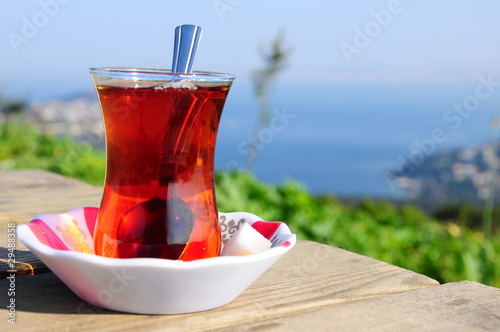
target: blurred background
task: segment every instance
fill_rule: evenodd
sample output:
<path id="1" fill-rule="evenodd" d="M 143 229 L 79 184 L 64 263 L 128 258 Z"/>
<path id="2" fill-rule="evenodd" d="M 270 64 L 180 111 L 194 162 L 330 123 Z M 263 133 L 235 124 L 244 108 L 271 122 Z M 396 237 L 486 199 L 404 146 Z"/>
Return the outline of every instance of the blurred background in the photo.
<path id="1" fill-rule="evenodd" d="M 205 30 L 195 65 L 196 69 L 233 73 L 237 76 L 221 124 L 216 165 L 218 169 L 246 168 L 251 158 L 256 177 L 270 183 L 278 183 L 291 176 L 316 194 L 333 193 L 340 196 L 403 197 L 423 194 L 430 180 L 422 180 L 417 168 L 444 151 L 469 148 L 481 151 L 482 145 L 489 142 L 491 120 L 498 112 L 500 93 L 499 22 L 496 18 L 500 5 L 497 1 L 418 1 L 313 1 L 309 2 L 221 0 L 199 2 L 195 1 L 117 1 L 40 0 L 18 2 L 0 1 L 1 61 L 0 90 L 3 96 L 25 100 L 50 121 L 88 118 L 84 124 L 96 128 L 78 128 L 78 131 L 98 130 L 81 98 L 96 101 L 87 68 L 101 66 L 120 66 L 170 68 L 174 27 L 186 23 L 198 24 Z M 256 135 L 255 127 L 259 106 L 254 96 L 252 72 L 264 66 L 262 54 L 279 37 L 287 57 L 269 92 L 271 115 L 280 125 Z M 451 182 L 457 176 L 436 170 L 435 180 Z M 459 176 L 472 176 L 475 169 L 458 167 Z M 257 142 L 256 156 L 249 155 L 251 141 Z M 53 101 L 75 102 L 72 111 L 67 104 L 56 106 Z M 476 183 L 476 196 L 487 195 Z"/>
<path id="2" fill-rule="evenodd" d="M 217 169 L 247 167 L 249 144 L 252 140 L 259 142 L 253 168 L 258 179 L 277 184 L 288 176 L 302 182 L 314 193 L 332 193 L 342 196 L 399 196 L 408 194 L 408 187 L 417 194 L 426 184 L 398 180 L 390 171 L 410 170 L 443 151 L 480 146 L 490 140 L 490 122 L 498 111 L 500 94 L 500 42 L 498 14 L 500 3 L 493 1 L 418 1 L 358 1 L 354 3 L 315 0 L 310 2 L 221 0 L 199 2 L 147 1 L 75 1 L 40 0 L 16 2 L 2 1 L 0 5 L 1 59 L 0 87 L 3 95 L 23 99 L 48 112 L 46 104 L 56 100 L 69 101 L 82 97 L 95 98 L 87 68 L 99 66 L 119 66 L 170 68 L 174 27 L 186 23 L 198 24 L 205 30 L 195 65 L 195 69 L 234 73 L 237 77 L 223 117 L 217 154 Z M 274 131 L 270 127 L 258 137 L 253 130 L 259 108 L 253 94 L 252 73 L 263 66 L 262 51 L 280 36 L 286 53 L 285 65 L 270 92 L 270 107 L 281 123 Z M 453 174 L 441 175 L 441 180 L 453 180 Z M 402 175 L 416 176 L 415 170 Z M 437 128 L 439 138 L 432 138 Z M 462 111 L 453 108 L 462 104 Z"/>
<path id="3" fill-rule="evenodd" d="M 249 187 L 238 197 L 248 205 L 235 204 L 238 198 L 219 189 L 218 201 L 226 210 L 254 206 L 247 199 L 258 196 L 263 199 L 254 209 L 265 209 L 266 202 L 284 207 L 273 215 L 288 221 L 299 235 L 399 264 L 446 281 L 455 278 L 467 278 L 500 286 L 500 271 L 493 266 L 499 242 L 484 242 L 500 215 L 493 213 L 499 202 L 497 172 L 500 105 L 500 2 L 492 0 L 468 1 L 361 0 L 356 2 L 316 0 L 305 2 L 278 0 L 141 1 L 49 0 L 0 1 L 0 91 L 4 146 L 15 145 L 25 134 L 13 134 L 8 118 L 23 112 L 26 121 L 51 135 L 67 137 L 103 150 L 102 123 L 88 68 L 103 66 L 170 68 L 175 26 L 195 23 L 205 29 L 194 66 L 195 70 L 227 72 L 237 75 L 223 114 L 216 152 L 216 168 L 221 171 L 250 170 L 263 186 L 257 195 L 245 179 L 234 177 L 227 183 Z M 8 148 L 0 151 L 0 168 L 43 167 L 42 152 L 29 165 Z M 442 229 L 415 210 L 398 210 L 392 205 L 372 205 L 371 200 L 403 204 L 409 202 L 444 222 Z M 85 165 L 86 150 L 72 150 L 75 157 L 69 168 Z M 443 268 L 444 252 L 454 245 L 452 267 Z M 327 198 L 358 205 L 360 210 L 346 210 Z M 427 233 L 434 236 L 425 254 L 421 240 Z M 258 95 L 255 88 L 264 76 L 264 95 Z M 64 161 L 49 168 L 64 173 Z M 410 253 L 415 256 L 415 266 L 408 263 Z M 359 226 L 358 238 L 349 236 Z M 398 232 L 405 223 L 408 233 Z M 315 201 L 303 191 L 323 200 Z M 389 241 L 381 247 L 381 238 Z"/>

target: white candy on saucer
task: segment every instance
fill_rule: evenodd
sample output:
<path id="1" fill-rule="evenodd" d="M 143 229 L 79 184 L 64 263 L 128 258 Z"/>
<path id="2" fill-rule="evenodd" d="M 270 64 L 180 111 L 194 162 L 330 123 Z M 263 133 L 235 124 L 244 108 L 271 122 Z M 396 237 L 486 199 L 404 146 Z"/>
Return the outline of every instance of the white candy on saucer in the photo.
<path id="1" fill-rule="evenodd" d="M 250 225 L 244 222 L 239 229 L 227 242 L 224 246 L 220 255 L 221 256 L 240 256 L 247 255 L 260 252 L 267 250 L 271 248 L 272 243 L 262 235 Z"/>

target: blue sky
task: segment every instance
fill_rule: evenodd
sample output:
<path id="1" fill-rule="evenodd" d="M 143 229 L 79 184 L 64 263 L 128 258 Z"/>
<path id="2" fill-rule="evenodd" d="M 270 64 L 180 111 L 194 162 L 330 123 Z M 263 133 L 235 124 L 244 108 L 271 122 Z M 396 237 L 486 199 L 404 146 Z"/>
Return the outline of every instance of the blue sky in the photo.
<path id="1" fill-rule="evenodd" d="M 166 1 L 152 0 L 132 1 L 62 0 L 12 1 L 0 0 L 0 91 L 12 94 L 28 94 L 35 98 L 51 89 L 54 95 L 74 89 L 91 87 L 87 68 L 97 66 L 170 67 L 174 26 L 186 23 L 198 24 L 205 29 L 194 69 L 235 73 L 240 81 L 248 80 L 250 72 L 262 63 L 257 50 L 259 45 L 269 43 L 282 29 L 286 42 L 292 50 L 286 72 L 279 79 L 283 81 L 390 83 L 448 83 L 477 81 L 478 75 L 500 77 L 500 2 L 492 0 L 466 1 L 412 1 L 408 0 L 358 1 L 211 0 L 207 1 Z"/>

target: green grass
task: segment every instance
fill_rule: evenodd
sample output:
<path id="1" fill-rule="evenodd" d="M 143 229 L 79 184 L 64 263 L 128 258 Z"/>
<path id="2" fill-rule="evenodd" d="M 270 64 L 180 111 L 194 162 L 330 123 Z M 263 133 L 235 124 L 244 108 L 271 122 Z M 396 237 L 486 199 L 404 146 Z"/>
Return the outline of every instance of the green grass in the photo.
<path id="1" fill-rule="evenodd" d="M 35 168 L 44 169 L 70 177 L 79 179 L 95 185 L 102 185 L 105 166 L 105 156 L 103 152 L 95 150 L 88 144 L 76 144 L 69 138 L 57 138 L 47 135 L 42 134 L 34 128 L 19 120 L 15 120 L 4 123 L 0 123 L 0 169 L 8 169 Z"/>
<path id="2" fill-rule="evenodd" d="M 389 202 L 376 202 L 367 200 L 355 206 L 343 205 L 333 197 L 314 197 L 302 186 L 291 179 L 278 186 L 264 184 L 246 172 L 217 172 L 216 177 L 217 203 L 220 211 L 247 211 L 258 215 L 264 219 L 285 221 L 299 239 L 311 240 L 346 249 L 424 274 L 443 282 L 471 280 L 500 288 L 500 264 L 496 264 L 500 250 L 500 234 L 494 234 L 490 237 L 485 237 L 482 232 L 468 228 L 456 219 L 445 223 L 434 220 L 419 209 L 410 205 L 398 207 Z M 83 180 L 91 184 L 102 185 L 105 165 L 104 154 L 84 144 L 75 144 L 71 140 L 43 135 L 21 121 L 0 124 L 0 169 L 40 168 Z"/>

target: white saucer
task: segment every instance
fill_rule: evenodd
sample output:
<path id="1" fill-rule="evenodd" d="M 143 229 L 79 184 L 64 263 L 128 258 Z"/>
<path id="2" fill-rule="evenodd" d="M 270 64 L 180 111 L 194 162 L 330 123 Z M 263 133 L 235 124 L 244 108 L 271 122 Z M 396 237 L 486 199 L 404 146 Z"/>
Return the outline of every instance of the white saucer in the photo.
<path id="1" fill-rule="evenodd" d="M 18 238 L 76 294 L 82 299 L 96 306 L 112 310 L 142 314 L 174 314 L 194 312 L 212 309 L 229 303 L 237 297 L 279 259 L 296 244 L 296 235 L 291 233 L 288 227 L 283 222 L 265 222 L 255 215 L 243 212 L 219 213 L 219 221 L 224 244 L 243 222 L 250 224 L 273 243 L 272 248 L 262 252 L 245 256 L 223 256 L 186 262 L 152 258 L 141 258 L 123 259 L 102 257 L 94 254 L 93 234 L 98 208 L 92 207 L 80 207 L 63 214 L 43 214 L 36 216 L 29 224 L 17 226 Z"/>

